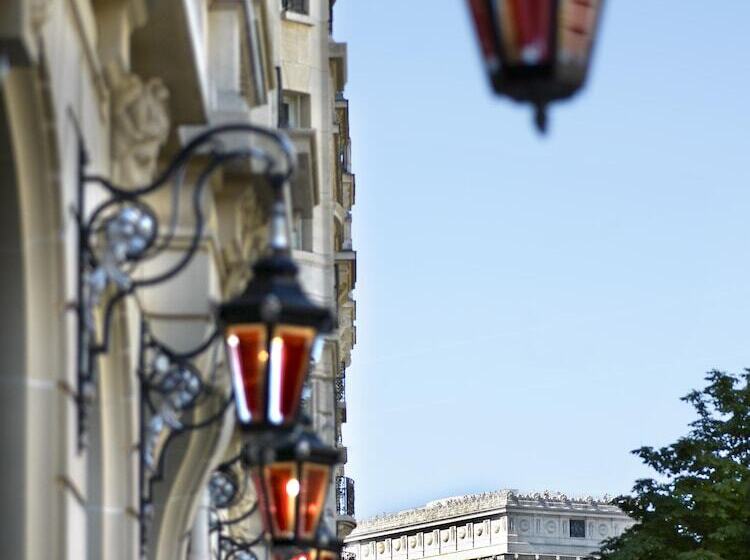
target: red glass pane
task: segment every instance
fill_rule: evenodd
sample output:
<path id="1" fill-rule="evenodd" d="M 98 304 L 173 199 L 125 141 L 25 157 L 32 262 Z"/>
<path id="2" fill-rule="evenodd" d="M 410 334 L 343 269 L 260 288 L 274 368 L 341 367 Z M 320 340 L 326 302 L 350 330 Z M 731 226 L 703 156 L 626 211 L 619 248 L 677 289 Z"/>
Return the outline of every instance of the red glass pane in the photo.
<path id="1" fill-rule="evenodd" d="M 553 0 L 497 0 L 500 5 L 499 16 L 503 31 L 503 43 L 509 60 L 514 63 L 531 66 L 544 64 L 550 62 L 552 29 L 554 9 Z"/>
<path id="2" fill-rule="evenodd" d="M 303 471 L 300 500 L 301 514 L 301 522 L 300 536 L 303 538 L 312 538 L 317 530 L 325 501 L 326 495 L 328 488 L 330 468 L 326 466 L 313 464 L 304 464 Z"/>
<path id="3" fill-rule="evenodd" d="M 468 0 L 483 55 L 488 66 L 492 67 L 498 65 L 498 59 L 495 35 L 493 27 L 493 21 L 487 0 Z"/>
<path id="4" fill-rule="evenodd" d="M 300 486 L 295 463 L 278 463 L 265 467 L 265 476 L 268 516 L 271 522 L 271 532 L 274 537 L 293 538 L 296 521 L 296 508 L 300 490 Z"/>
<path id="5" fill-rule="evenodd" d="M 271 360 L 269 372 L 269 421 L 279 424 L 288 423 L 295 417 L 299 407 L 302 388 L 309 365 L 311 345 L 315 334 L 315 329 L 282 325 L 276 328 L 271 343 Z"/>
<path id="6" fill-rule="evenodd" d="M 228 328 L 226 334 L 226 345 L 235 392 L 238 416 L 241 422 L 246 423 L 262 421 L 264 415 L 265 385 L 265 369 L 268 358 L 266 347 L 266 329 L 260 325 L 236 325 Z"/>

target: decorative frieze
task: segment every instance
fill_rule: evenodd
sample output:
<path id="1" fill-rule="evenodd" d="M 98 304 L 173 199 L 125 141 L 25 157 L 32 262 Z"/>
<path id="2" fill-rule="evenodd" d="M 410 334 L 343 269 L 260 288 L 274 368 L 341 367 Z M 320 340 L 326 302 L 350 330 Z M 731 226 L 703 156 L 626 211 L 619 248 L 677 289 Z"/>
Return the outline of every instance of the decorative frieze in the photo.
<path id="1" fill-rule="evenodd" d="M 446 519 L 462 515 L 477 513 L 503 508 L 510 506 L 551 508 L 570 507 L 577 509 L 586 509 L 620 511 L 614 506 L 608 505 L 612 498 L 606 495 L 596 499 L 592 496 L 578 497 L 569 497 L 565 494 L 546 491 L 525 494 L 512 490 L 503 490 L 494 492 L 475 494 L 438 500 L 429 503 L 424 507 L 388 514 L 384 514 L 358 522 L 357 534 L 361 534 Z"/>
<path id="2" fill-rule="evenodd" d="M 498 556 L 508 552 L 519 553 L 533 551 L 537 554 L 584 556 L 596 548 L 603 539 L 620 534 L 633 523 L 618 508 L 610 504 L 608 498 L 595 499 L 591 497 L 572 498 L 563 494 L 546 492 L 542 493 L 524 494 L 509 490 L 434 501 L 421 508 L 377 517 L 359 522 L 356 530 L 348 537 L 346 550 L 359 560 L 406 560 L 445 557 L 451 560 L 459 560 Z"/>

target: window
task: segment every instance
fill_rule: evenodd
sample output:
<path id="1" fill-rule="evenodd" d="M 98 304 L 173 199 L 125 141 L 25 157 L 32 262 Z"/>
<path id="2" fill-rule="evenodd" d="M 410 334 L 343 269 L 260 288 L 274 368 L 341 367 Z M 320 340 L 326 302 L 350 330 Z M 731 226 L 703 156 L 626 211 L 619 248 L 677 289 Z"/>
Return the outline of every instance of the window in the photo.
<path id="1" fill-rule="evenodd" d="M 570 538 L 585 538 L 585 520 L 571 520 L 569 525 L 570 529 Z"/>
<path id="2" fill-rule="evenodd" d="M 312 250 L 312 221 L 311 216 L 306 218 L 301 210 L 295 210 L 293 217 L 292 236 L 293 234 L 292 245 L 294 249 L 311 252 Z"/>
<path id="3" fill-rule="evenodd" d="M 293 92 L 284 92 L 282 98 L 282 103 L 279 109 L 280 113 L 280 128 L 310 128 L 310 102 L 309 95 Z"/>
<path id="4" fill-rule="evenodd" d="M 309 14 L 308 0 L 282 0 L 282 5 L 283 9 L 293 12 L 303 14 Z"/>

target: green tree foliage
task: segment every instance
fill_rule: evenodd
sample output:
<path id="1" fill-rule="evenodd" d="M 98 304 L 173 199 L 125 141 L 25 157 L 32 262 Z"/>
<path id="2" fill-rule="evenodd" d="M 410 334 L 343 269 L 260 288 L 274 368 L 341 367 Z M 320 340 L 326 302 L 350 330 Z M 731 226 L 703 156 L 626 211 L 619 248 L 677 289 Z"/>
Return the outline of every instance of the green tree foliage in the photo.
<path id="1" fill-rule="evenodd" d="M 690 424 L 690 433 L 673 444 L 659 449 L 644 447 L 633 452 L 659 474 L 658 480 L 644 479 L 636 481 L 632 496 L 620 496 L 613 502 L 638 522 L 620 536 L 604 542 L 601 550 L 592 557 L 601 560 L 750 560 L 750 370 L 739 376 L 713 371 L 705 378 L 710 384 L 701 391 L 694 391 L 681 399 L 693 405 L 699 418 Z"/>

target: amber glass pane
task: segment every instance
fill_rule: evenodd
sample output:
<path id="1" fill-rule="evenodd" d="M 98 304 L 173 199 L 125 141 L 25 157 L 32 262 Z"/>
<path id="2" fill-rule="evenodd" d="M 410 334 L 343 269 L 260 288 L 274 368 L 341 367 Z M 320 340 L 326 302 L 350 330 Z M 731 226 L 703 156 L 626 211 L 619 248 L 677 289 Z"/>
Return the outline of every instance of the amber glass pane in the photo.
<path id="1" fill-rule="evenodd" d="M 300 536 L 304 538 L 312 538 L 317 529 L 325 501 L 328 485 L 330 468 L 326 466 L 314 464 L 304 464 L 303 471 L 300 500 L 301 516 L 301 523 Z"/>
<path id="2" fill-rule="evenodd" d="M 271 532 L 275 537 L 290 538 L 294 537 L 294 533 L 296 521 L 296 506 L 300 491 L 300 486 L 295 463 L 289 462 L 287 463 L 278 463 L 265 467 L 266 494 L 268 499 L 268 517 L 271 521 Z"/>
<path id="3" fill-rule="evenodd" d="M 277 424 L 288 423 L 296 416 L 300 401 L 302 388 L 309 365 L 310 349 L 315 333 L 315 329 L 283 325 L 276 327 L 271 343 L 271 350 L 269 376 L 269 401 L 268 412 L 270 421 Z"/>
<path id="4" fill-rule="evenodd" d="M 529 66 L 545 64 L 550 61 L 551 53 L 551 38 L 553 10 L 553 0 L 497 0 L 499 24 L 502 30 L 504 50 L 509 63 Z"/>
<path id="5" fill-rule="evenodd" d="M 245 423 L 262 421 L 264 417 L 264 404 L 265 399 L 264 372 L 268 357 L 266 346 L 266 331 L 263 325 L 235 325 L 226 329 L 226 344 L 234 388 L 237 396 L 237 410 L 240 420 Z"/>
<path id="6" fill-rule="evenodd" d="M 599 0 L 561 0 L 561 4 L 559 17 L 560 29 L 559 35 L 560 55 L 561 62 L 573 62 L 583 64 L 587 62 L 598 16 Z"/>

